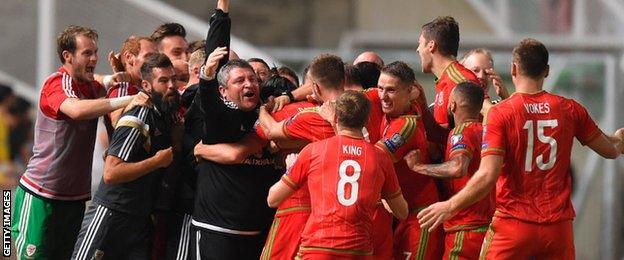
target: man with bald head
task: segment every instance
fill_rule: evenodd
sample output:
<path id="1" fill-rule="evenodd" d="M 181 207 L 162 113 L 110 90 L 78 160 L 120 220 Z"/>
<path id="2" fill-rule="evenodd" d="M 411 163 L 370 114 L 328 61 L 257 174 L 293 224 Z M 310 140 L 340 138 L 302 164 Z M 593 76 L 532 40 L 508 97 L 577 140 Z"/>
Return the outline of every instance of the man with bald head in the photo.
<path id="1" fill-rule="evenodd" d="M 384 63 L 382 59 L 377 53 L 371 51 L 367 51 L 362 53 L 357 56 L 353 63 L 353 65 L 355 65 L 361 62 L 371 62 L 377 64 L 380 68 L 384 66 Z"/>

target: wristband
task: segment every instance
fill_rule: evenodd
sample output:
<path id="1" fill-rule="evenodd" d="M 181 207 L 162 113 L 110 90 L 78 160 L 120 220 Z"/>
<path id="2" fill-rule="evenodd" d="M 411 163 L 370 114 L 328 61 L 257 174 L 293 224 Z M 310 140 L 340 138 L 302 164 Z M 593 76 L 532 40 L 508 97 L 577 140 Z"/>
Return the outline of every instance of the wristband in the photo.
<path id="1" fill-rule="evenodd" d="M 281 94 L 284 95 L 285 95 L 289 98 L 289 102 L 292 103 L 296 100 L 295 99 L 291 91 L 285 91 Z"/>
<path id="2" fill-rule="evenodd" d="M 110 104 L 112 108 L 117 109 L 124 107 L 130 103 L 130 101 L 134 98 L 134 94 L 133 96 L 128 96 L 113 98 L 108 99 L 109 103 Z"/>
<path id="3" fill-rule="evenodd" d="M 107 91 L 112 87 L 113 83 L 112 75 L 105 75 L 103 78 L 102 82 L 104 86 Z"/>

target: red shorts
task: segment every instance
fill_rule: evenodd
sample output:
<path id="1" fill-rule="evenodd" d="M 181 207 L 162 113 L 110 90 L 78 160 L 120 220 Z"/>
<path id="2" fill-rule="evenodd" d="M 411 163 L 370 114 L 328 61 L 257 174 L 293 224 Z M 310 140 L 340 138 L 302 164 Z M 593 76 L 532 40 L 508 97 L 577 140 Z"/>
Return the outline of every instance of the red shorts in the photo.
<path id="1" fill-rule="evenodd" d="M 484 226 L 484 227 L 468 230 L 453 231 L 445 234 L 445 250 L 443 259 L 465 259 L 467 260 L 478 259 L 483 242 L 488 226 Z"/>
<path id="2" fill-rule="evenodd" d="M 260 259 L 293 259 L 296 255 L 299 249 L 301 239 L 301 235 L 308 219 L 311 211 L 302 211 L 278 217 L 275 217 L 271 227 L 264 247 Z"/>
<path id="3" fill-rule="evenodd" d="M 371 256 L 352 255 L 334 254 L 329 253 L 311 252 L 304 252 L 299 259 L 306 260 L 369 260 L 378 259 Z"/>
<path id="4" fill-rule="evenodd" d="M 379 204 L 376 208 L 374 212 L 372 217 L 373 225 L 373 235 L 372 239 L 373 245 L 373 255 L 374 259 L 392 259 L 393 251 L 393 235 L 392 226 L 393 216 L 386 210 L 382 204 Z"/>
<path id="5" fill-rule="evenodd" d="M 394 238 L 394 259 L 433 259 L 437 260 L 441 259 L 443 252 L 443 240 L 444 234 L 442 228 L 436 228 L 431 234 L 425 230 L 421 230 L 416 214 L 410 214 L 407 219 L 400 222 L 395 231 Z"/>
<path id="6" fill-rule="evenodd" d="M 481 254 L 481 258 L 490 259 L 525 259 L 529 258 L 542 259 L 575 259 L 575 255 L 572 220 L 568 220 L 555 223 L 535 223 L 527 222 L 512 218 L 494 217 L 486 236 Z"/>

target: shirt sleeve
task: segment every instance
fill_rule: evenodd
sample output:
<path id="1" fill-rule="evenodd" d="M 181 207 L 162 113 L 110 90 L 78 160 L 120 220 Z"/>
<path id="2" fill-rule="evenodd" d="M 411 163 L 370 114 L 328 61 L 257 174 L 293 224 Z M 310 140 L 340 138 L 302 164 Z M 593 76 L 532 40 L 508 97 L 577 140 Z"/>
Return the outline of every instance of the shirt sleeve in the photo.
<path id="1" fill-rule="evenodd" d="M 449 135 L 447 147 L 449 147 L 448 155 L 448 159 L 452 158 L 458 155 L 464 155 L 468 157 L 468 158 L 472 158 L 475 152 L 480 150 L 480 142 L 481 136 L 474 136 L 477 134 L 482 134 L 480 133 L 475 133 L 469 129 L 466 129 L 467 126 L 461 125 L 457 131 L 453 131 L 451 135 Z"/>
<path id="2" fill-rule="evenodd" d="M 420 138 L 416 131 L 422 131 L 422 129 L 418 129 L 417 117 L 408 116 L 410 117 L 404 117 L 398 118 L 392 121 L 386 130 L 380 141 L 377 142 L 377 146 L 388 152 L 394 163 L 398 162 L 410 151 L 418 148 L 418 142 L 426 142 L 426 140 L 419 140 Z"/>
<path id="3" fill-rule="evenodd" d="M 381 106 L 381 100 L 379 96 L 379 88 L 378 88 L 374 87 L 376 88 L 371 88 L 364 90 L 363 91 L 363 92 L 372 105 L 370 106 Z"/>
<path id="4" fill-rule="evenodd" d="M 282 176 L 281 181 L 288 186 L 294 190 L 297 190 L 301 187 L 306 183 L 310 167 L 311 153 L 311 147 L 312 146 L 308 145 L 301 150 L 298 157 L 293 166 L 287 169 L 286 173 Z"/>
<path id="5" fill-rule="evenodd" d="M 210 22 L 210 26 L 206 38 L 206 43 L 205 47 L 206 59 L 204 62 L 204 65 L 208 57 L 216 48 L 221 47 L 226 47 L 230 48 L 230 42 L 231 20 L 228 13 L 226 13 L 221 10 L 217 9 L 211 17 Z M 220 60 L 216 72 L 228 62 L 229 58 L 229 53 L 224 58 Z"/>
<path id="6" fill-rule="evenodd" d="M 121 82 L 112 87 L 109 91 L 107 95 L 107 98 L 114 98 L 127 96 L 136 94 L 139 92 L 137 88 L 133 86 L 126 82 Z"/>
<path id="7" fill-rule="evenodd" d="M 146 153 L 144 146 L 148 141 L 149 133 L 149 125 L 145 123 L 149 112 L 149 108 L 143 107 L 137 107 L 123 114 L 119 120 L 113 134 L 111 143 L 108 150 L 108 155 L 116 156 L 126 162 L 141 153 Z"/>
<path id="8" fill-rule="evenodd" d="M 488 114 L 485 125 L 483 129 L 483 137 L 481 153 L 481 157 L 489 155 L 498 155 L 503 156 L 505 153 L 507 144 L 506 139 L 506 131 L 504 122 L 505 122 L 497 108 L 499 107 L 495 105 Z"/>
<path id="9" fill-rule="evenodd" d="M 575 127 L 575 135 L 578 140 L 584 145 L 585 145 L 601 135 L 602 132 L 594 121 L 589 114 L 586 108 L 577 102 L 572 100 L 573 108 L 576 118 L 574 123 Z"/>
<path id="10" fill-rule="evenodd" d="M 60 107 L 63 102 L 68 98 L 78 98 L 73 88 L 71 80 L 67 75 L 64 74 L 54 78 L 45 84 L 42 90 L 41 95 L 42 102 L 40 102 L 40 107 L 43 113 L 47 116 L 56 119 L 62 119 L 62 114 L 60 111 Z"/>
<path id="11" fill-rule="evenodd" d="M 384 170 L 385 175 L 384 182 L 381 193 L 383 198 L 388 200 L 396 198 L 402 194 L 401 190 L 396 173 L 394 168 L 395 168 L 390 158 L 387 154 L 381 154 L 379 157 L 381 162 L 380 163 L 381 169 Z"/>
<path id="12" fill-rule="evenodd" d="M 313 111 L 302 111 L 287 119 L 283 126 L 284 132 L 290 139 L 298 139 L 312 142 L 325 139 L 334 135 L 334 130 L 330 123 L 326 121 L 317 113 Z"/>

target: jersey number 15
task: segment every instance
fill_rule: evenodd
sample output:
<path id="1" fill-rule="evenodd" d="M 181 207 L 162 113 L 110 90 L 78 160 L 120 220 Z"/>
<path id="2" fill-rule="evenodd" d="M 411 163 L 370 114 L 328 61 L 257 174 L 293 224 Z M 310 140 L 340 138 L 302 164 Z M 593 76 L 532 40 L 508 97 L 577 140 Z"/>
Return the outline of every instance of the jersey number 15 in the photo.
<path id="1" fill-rule="evenodd" d="M 540 154 L 535 159 L 537 167 L 541 170 L 548 170 L 554 167 L 556 161 L 557 147 L 557 141 L 553 137 L 544 135 L 544 128 L 548 127 L 553 129 L 558 126 L 558 122 L 555 118 L 550 120 L 536 120 L 537 125 L 536 129 L 537 131 L 537 138 L 539 142 L 550 145 L 550 151 L 548 155 L 548 160 L 545 164 L 544 159 L 544 155 Z M 523 129 L 527 129 L 527 147 L 525 157 L 525 171 L 528 173 L 532 172 L 533 169 L 532 164 L 533 160 L 534 136 L 534 120 L 527 120 L 524 125 Z"/>

